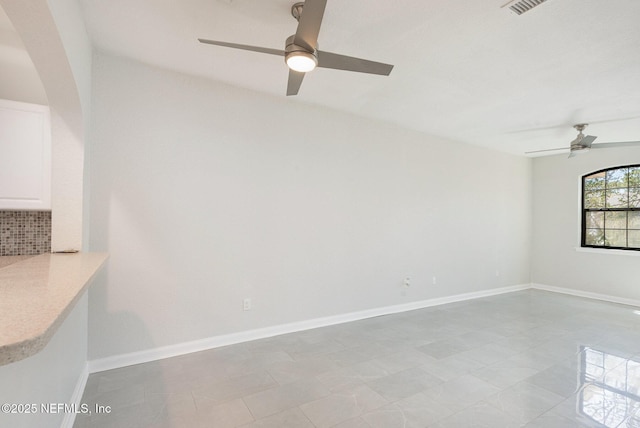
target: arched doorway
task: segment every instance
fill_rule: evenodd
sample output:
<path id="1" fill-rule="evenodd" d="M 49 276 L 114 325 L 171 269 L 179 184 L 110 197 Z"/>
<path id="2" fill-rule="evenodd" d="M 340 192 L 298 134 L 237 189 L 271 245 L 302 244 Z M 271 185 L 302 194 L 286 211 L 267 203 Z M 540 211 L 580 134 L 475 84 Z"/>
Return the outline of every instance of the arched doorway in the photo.
<path id="1" fill-rule="evenodd" d="M 20 0 L 0 0 L 0 5 L 21 37 L 39 75 L 46 93 L 51 111 L 52 141 L 52 251 L 73 249 L 81 250 L 86 241 L 86 233 L 83 240 L 83 220 L 86 216 L 83 209 L 85 173 L 85 158 L 84 154 L 88 132 L 90 104 L 91 62 L 91 46 L 85 31 L 77 2 L 73 0 L 36 0 L 27 2 Z"/>

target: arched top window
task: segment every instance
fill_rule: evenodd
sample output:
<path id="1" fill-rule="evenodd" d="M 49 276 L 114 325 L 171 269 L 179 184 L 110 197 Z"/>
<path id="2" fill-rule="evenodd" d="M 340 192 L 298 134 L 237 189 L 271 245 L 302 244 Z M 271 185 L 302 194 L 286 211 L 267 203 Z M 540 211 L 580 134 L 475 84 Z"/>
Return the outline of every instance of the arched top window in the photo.
<path id="1" fill-rule="evenodd" d="M 613 249 L 640 250 L 640 165 L 621 166 L 593 172 L 582 177 L 582 232 L 581 243 L 582 247 L 591 247 Z"/>

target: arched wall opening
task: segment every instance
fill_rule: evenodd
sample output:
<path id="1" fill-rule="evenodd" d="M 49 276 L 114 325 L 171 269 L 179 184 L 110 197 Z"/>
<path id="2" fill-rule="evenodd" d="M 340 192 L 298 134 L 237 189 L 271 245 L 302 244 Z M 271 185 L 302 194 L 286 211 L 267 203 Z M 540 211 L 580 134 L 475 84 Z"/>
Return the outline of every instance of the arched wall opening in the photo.
<path id="1" fill-rule="evenodd" d="M 47 97 L 51 113 L 52 151 L 52 251 L 79 250 L 86 246 L 87 237 L 83 233 L 83 221 L 86 216 L 83 212 L 85 158 L 84 154 L 89 122 L 91 65 L 91 46 L 86 33 L 77 2 L 73 0 L 36 0 L 27 2 L 20 0 L 0 0 L 0 4 L 22 40 L 39 75 Z"/>

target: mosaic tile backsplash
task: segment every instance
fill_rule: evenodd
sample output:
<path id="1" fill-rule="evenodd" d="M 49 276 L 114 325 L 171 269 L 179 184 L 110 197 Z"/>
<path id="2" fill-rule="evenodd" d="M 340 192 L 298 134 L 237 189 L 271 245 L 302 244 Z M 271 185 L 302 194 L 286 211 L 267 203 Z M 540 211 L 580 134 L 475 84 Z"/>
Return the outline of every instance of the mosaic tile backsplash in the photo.
<path id="1" fill-rule="evenodd" d="M 35 255 L 51 252 L 51 211 L 0 211 L 0 256 Z"/>

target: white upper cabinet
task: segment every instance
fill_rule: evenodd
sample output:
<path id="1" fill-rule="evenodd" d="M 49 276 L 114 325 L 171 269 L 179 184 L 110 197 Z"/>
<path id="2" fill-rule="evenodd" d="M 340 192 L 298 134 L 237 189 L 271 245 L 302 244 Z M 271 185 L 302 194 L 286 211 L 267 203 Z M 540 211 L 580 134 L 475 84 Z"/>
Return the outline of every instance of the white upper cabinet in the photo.
<path id="1" fill-rule="evenodd" d="M 0 100 L 0 209 L 31 210 L 51 210 L 51 132 L 49 108 L 45 106 L 4 100 Z"/>

